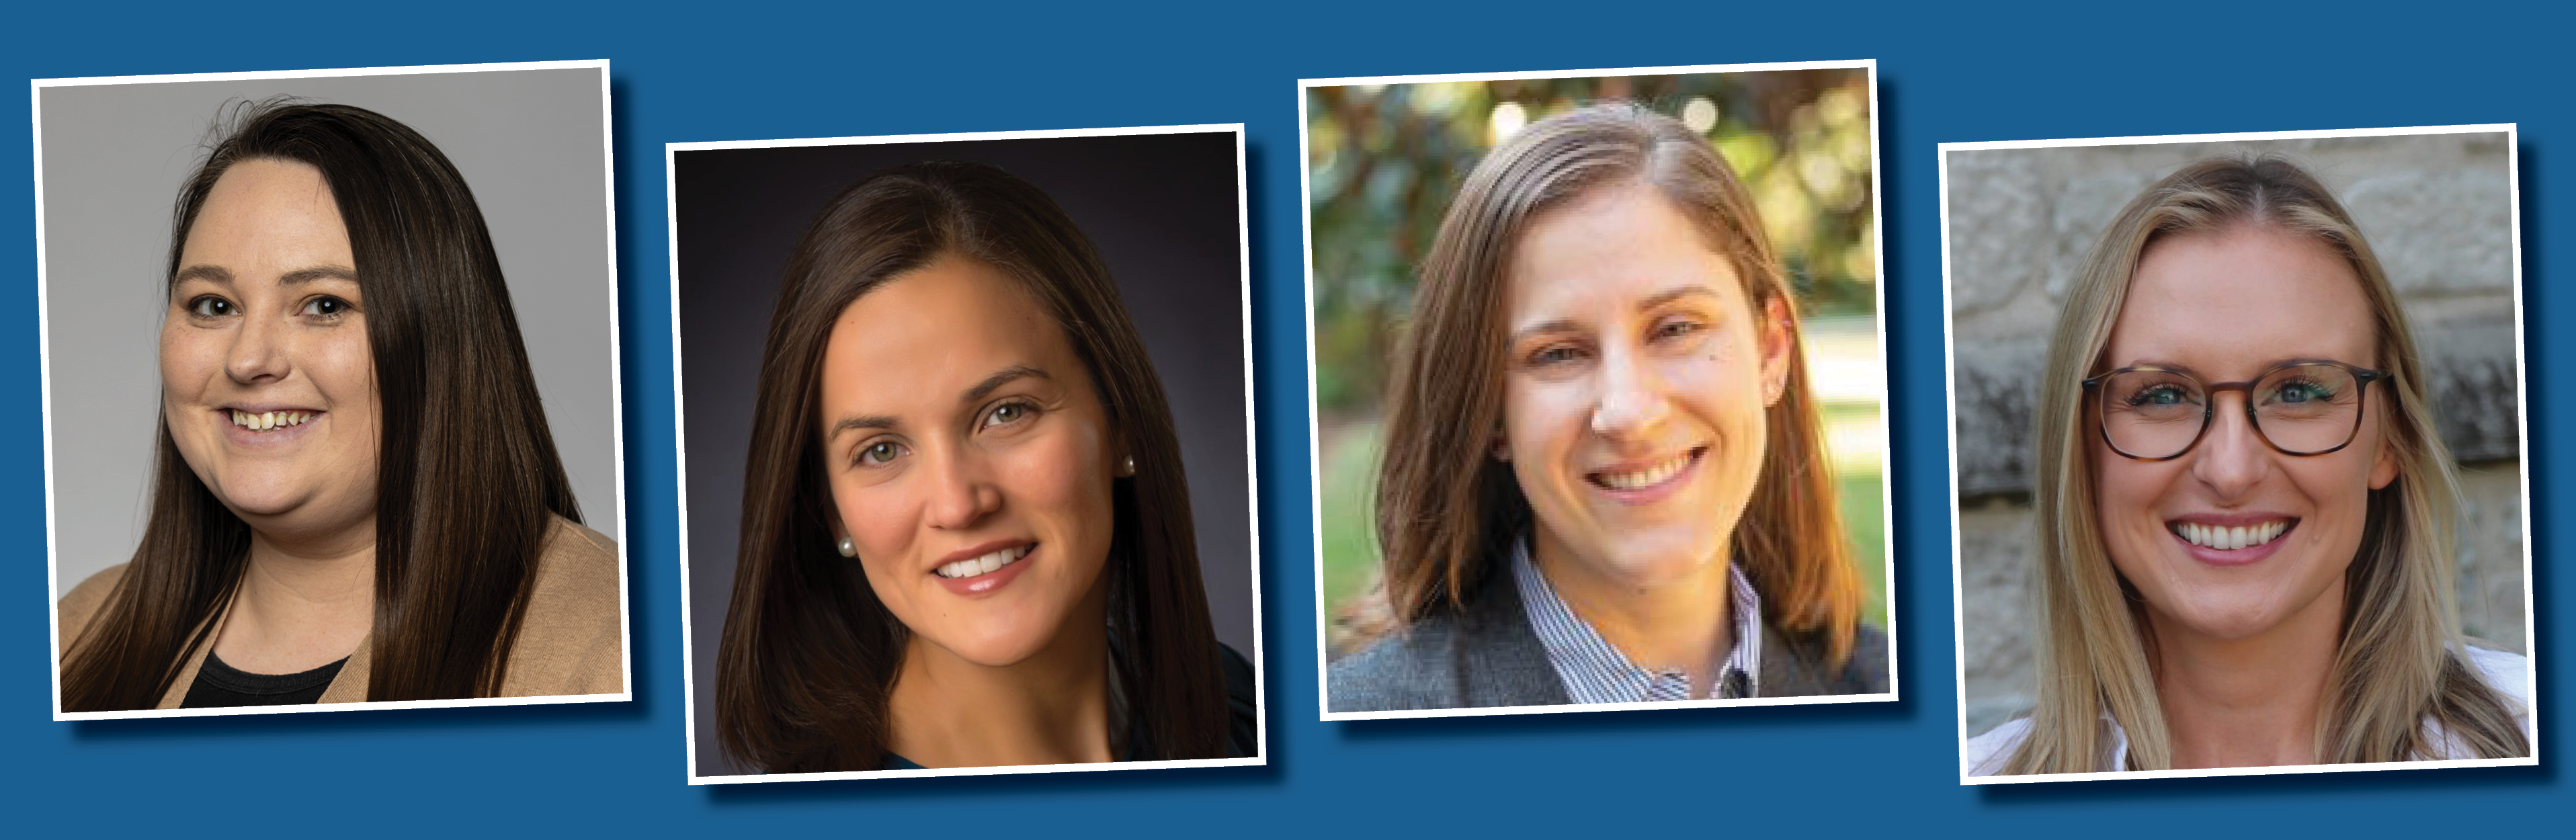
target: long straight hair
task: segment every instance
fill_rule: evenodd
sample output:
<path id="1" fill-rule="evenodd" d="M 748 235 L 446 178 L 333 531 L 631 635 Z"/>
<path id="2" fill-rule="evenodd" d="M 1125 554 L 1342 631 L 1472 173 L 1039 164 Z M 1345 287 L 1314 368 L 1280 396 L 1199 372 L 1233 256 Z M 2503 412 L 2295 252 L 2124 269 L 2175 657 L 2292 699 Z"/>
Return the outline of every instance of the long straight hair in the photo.
<path id="1" fill-rule="evenodd" d="M 228 106 L 228 128 L 182 187 L 175 207 L 165 285 L 175 282 L 187 235 L 220 177 L 236 163 L 253 160 L 290 161 L 319 169 L 345 225 L 362 294 L 380 414 L 369 701 L 491 697 L 500 690 L 552 514 L 580 522 L 578 509 L 551 437 L 489 232 L 462 175 L 428 139 L 391 118 L 357 107 L 272 100 Z M 166 415 L 159 424 L 151 511 L 141 544 L 100 613 L 76 642 L 64 668 L 63 703 L 68 711 L 147 709 L 159 704 L 183 666 L 209 639 L 246 570 L 252 529 L 200 482 L 175 445 Z"/>
<path id="2" fill-rule="evenodd" d="M 910 633 L 879 601 L 857 563 L 837 554 L 829 524 L 830 491 L 823 472 L 819 399 L 823 355 L 839 315 L 860 297 L 949 253 L 983 262 L 1018 280 L 1068 339 L 1095 385 L 1112 427 L 1134 456 L 1134 476 L 1113 482 L 1113 531 L 1107 564 L 1109 633 L 1131 720 L 1152 747 L 1148 760 L 1224 757 L 1228 719 L 1219 654 L 1201 580 L 1179 443 L 1160 380 L 1105 264 L 1065 211 L 1034 185 L 987 165 L 939 161 L 904 166 L 868 178 L 832 200 L 808 226 L 789 261 L 764 348 L 748 452 L 737 570 L 716 664 L 718 734 L 727 753 L 766 772 L 873 770 L 885 761 L 888 704 Z"/>
<path id="3" fill-rule="evenodd" d="M 1485 157 L 1467 178 L 1441 225 L 1422 268 L 1410 330 L 1400 346 L 1388 393 L 1385 452 L 1375 498 L 1386 597 L 1399 624 L 1458 607 L 1509 557 L 1510 540 L 1530 526 L 1532 512 L 1508 465 L 1490 456 L 1486 441 L 1502 425 L 1506 321 L 1504 269 L 1532 220 L 1583 195 L 1628 184 L 1647 184 L 1693 222 L 1709 248 L 1730 260 L 1756 313 L 1775 301 L 1787 312 L 1788 374 L 1782 396 L 1766 412 L 1765 456 L 1753 496 L 1736 525 L 1730 558 L 1761 594 L 1765 621 L 1784 631 L 1821 637 L 1833 665 L 1847 661 L 1859 623 L 1861 587 L 1842 528 L 1805 359 L 1794 294 L 1749 193 L 1708 141 L 1674 119 L 1628 102 L 1586 107 L 1531 124 Z"/>
<path id="4" fill-rule="evenodd" d="M 2420 357 L 2386 274 L 2351 217 L 2322 184 L 2287 159 L 2267 157 L 2203 159 L 2168 176 L 2131 201 L 2098 241 L 2065 300 L 2042 381 L 2037 422 L 2036 507 L 2042 628 L 2038 699 L 2028 736 L 2005 763 L 2006 774 L 2090 772 L 2106 769 L 2112 742 L 2104 717 L 2119 724 L 2129 744 L 2127 769 L 2171 769 L 2170 736 L 2156 689 L 2151 632 L 2134 589 L 2120 576 L 2104 549 L 2090 449 L 2097 433 L 2080 382 L 2098 371 L 2138 264 L 2148 249 L 2169 238 L 2257 226 L 2318 242 L 2345 258 L 2373 312 L 2375 365 L 2389 373 L 2377 415 L 2388 453 L 2400 467 L 2397 479 L 2369 495 L 2361 544 L 2347 572 L 2342 634 L 2319 717 L 2316 763 L 2344 763 L 2529 755 L 2529 742 L 2505 704 L 2465 660 L 2453 593 L 2453 521 L 2460 502 L 2453 460 L 2432 425 Z M 2426 723 L 2439 724 L 2448 741 L 2433 744 Z"/>

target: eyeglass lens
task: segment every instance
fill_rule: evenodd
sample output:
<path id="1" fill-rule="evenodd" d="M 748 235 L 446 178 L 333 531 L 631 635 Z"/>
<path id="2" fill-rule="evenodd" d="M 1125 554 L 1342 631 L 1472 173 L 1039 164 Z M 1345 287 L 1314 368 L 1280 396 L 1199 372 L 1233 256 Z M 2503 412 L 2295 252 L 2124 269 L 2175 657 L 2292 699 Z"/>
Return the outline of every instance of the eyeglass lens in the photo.
<path id="1" fill-rule="evenodd" d="M 2318 364 L 2279 368 L 2251 385 L 2248 395 L 2258 432 L 2275 447 L 2290 454 L 2314 454 L 2336 449 L 2350 441 L 2357 429 L 2361 405 L 2361 382 L 2347 368 Z M 2212 389 L 2185 373 L 2139 369 L 2105 377 L 2100 393 L 2103 428 L 2111 444 L 2124 454 L 2142 458 L 2167 458 L 2181 455 L 2197 441 L 2212 416 Z"/>

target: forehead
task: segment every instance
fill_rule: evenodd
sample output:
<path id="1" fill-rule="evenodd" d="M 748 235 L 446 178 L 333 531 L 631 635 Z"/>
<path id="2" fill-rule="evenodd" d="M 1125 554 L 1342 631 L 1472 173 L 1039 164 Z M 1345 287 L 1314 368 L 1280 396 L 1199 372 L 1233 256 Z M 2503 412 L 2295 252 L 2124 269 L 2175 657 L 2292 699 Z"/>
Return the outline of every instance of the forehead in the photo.
<path id="1" fill-rule="evenodd" d="M 892 278 L 845 307 L 836 319 L 824 351 L 822 395 L 826 411 L 904 412 L 911 409 L 944 410 L 955 405 L 963 391 L 1003 368 L 1024 364 L 1045 370 L 1059 382 L 1078 382 L 1083 373 L 1062 330 L 1044 311 L 1020 281 L 982 262 L 945 254 L 924 267 Z"/>
<path id="2" fill-rule="evenodd" d="M 345 264 L 351 246 L 331 190 L 319 169 L 307 164 L 267 159 L 252 159 L 233 164 L 215 181 L 190 228 L 182 251 L 189 256 L 238 260 L 272 259 L 284 264 L 336 258 Z"/>
<path id="3" fill-rule="evenodd" d="M 1727 306 L 1746 307 L 1740 281 L 1731 260 L 1713 248 L 1689 217 L 1651 186 L 1640 183 L 1597 189 L 1538 215 L 1526 226 L 1505 263 L 1507 329 L 1515 330 L 1560 319 L 1584 320 L 1603 311 L 1616 311 L 1682 286 L 1709 286 Z"/>
<path id="4" fill-rule="evenodd" d="M 2347 261 L 2327 244 L 2273 227 L 2245 225 L 2217 232 L 2187 234 L 2155 242 L 2142 256 L 2106 350 L 2109 367 L 2148 363 L 2183 365 L 2211 378 L 2243 378 L 2285 360 L 2324 359 L 2375 366 L 2373 317 L 2358 276 Z"/>

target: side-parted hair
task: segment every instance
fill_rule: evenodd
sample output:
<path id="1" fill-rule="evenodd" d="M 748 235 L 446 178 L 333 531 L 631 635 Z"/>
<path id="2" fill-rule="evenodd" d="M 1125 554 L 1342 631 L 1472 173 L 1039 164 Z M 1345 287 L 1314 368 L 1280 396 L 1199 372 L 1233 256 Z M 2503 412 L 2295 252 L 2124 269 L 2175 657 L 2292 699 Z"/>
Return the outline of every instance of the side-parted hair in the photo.
<path id="1" fill-rule="evenodd" d="M 885 761 L 889 700 L 911 632 L 878 600 L 858 563 L 838 554 L 829 524 L 831 497 L 824 470 L 819 399 L 823 356 L 839 315 L 861 297 L 950 253 L 974 259 L 1017 279 L 1057 326 L 1086 367 L 1116 436 L 1134 456 L 1135 475 L 1113 482 L 1113 532 L 1107 565 L 1109 633 L 1131 723 L 1151 745 L 1146 760 L 1224 758 L 1229 716 L 1216 640 L 1202 585 L 1179 442 L 1161 383 L 1106 265 L 1066 212 L 1034 185 L 988 165 L 936 160 L 873 175 L 832 200 L 805 230 L 787 266 L 763 353 L 746 468 L 738 564 L 716 665 L 718 734 L 726 753 L 765 772 L 875 770 Z"/>
<path id="2" fill-rule="evenodd" d="M 1400 344 L 1387 395 L 1386 443 L 1376 495 L 1376 529 L 1382 551 L 1385 597 L 1397 623 L 1411 623 L 1437 611 L 1458 609 L 1488 575 L 1502 574 L 1514 536 L 1530 528 L 1532 513 L 1507 464 L 1490 456 L 1488 431 L 1501 429 L 1508 328 L 1505 273 L 1514 248 L 1536 218 L 1583 195 L 1632 184 L 1649 185 L 1695 224 L 1707 247 L 1729 259 L 1756 314 L 1775 301 L 1787 312 L 1788 374 L 1781 398 L 1766 411 L 1765 457 L 1753 496 L 1735 527 L 1730 560 L 1745 572 L 1762 598 L 1764 620 L 1783 631 L 1821 637 L 1835 666 L 1847 661 L 1860 620 L 1862 588 L 1843 533 L 1797 320 L 1795 294 L 1747 189 L 1707 140 L 1676 120 L 1633 103 L 1588 106 L 1533 123 L 1485 156 L 1465 180 L 1421 266 L 1409 333 Z"/>
<path id="3" fill-rule="evenodd" d="M 552 441 L 490 233 L 463 176 L 427 138 L 391 118 L 358 107 L 273 100 L 229 104 L 222 134 L 181 189 L 175 206 L 165 286 L 176 282 L 187 236 L 219 179 L 236 163 L 263 159 L 318 168 L 345 225 L 360 287 L 382 423 L 377 464 L 374 600 L 367 699 L 383 701 L 497 696 L 533 585 L 551 513 L 579 522 L 578 507 Z M 246 569 L 252 530 L 200 481 L 175 446 L 165 415 L 159 425 L 151 511 L 141 543 L 123 576 L 64 663 L 62 703 L 67 711 L 148 709 L 158 704 L 188 659 L 211 640 L 215 616 L 231 601 Z"/>
<path id="4" fill-rule="evenodd" d="M 2513 715 L 2466 661 L 2453 593 L 2453 522 L 2460 503 L 2453 460 L 2432 424 L 2422 365 L 2395 291 L 2351 216 L 2319 181 L 2285 158 L 2204 159 L 2163 178 L 2129 203 L 2101 236 L 2067 294 L 2049 351 L 2036 417 L 2036 506 L 2041 612 L 2038 698 L 2029 735 L 2005 762 L 2008 774 L 2090 772 L 2104 769 L 2113 741 L 2103 718 L 2118 722 L 2129 744 L 2129 770 L 2171 769 L 2169 733 L 2156 689 L 2150 628 L 2142 602 L 2107 554 L 2097 512 L 2092 447 L 2098 436 L 2080 381 L 2099 371 L 2128 289 L 2145 253 L 2164 240 L 2259 226 L 2329 247 L 2348 262 L 2373 313 L 2375 359 L 2361 360 L 2389 373 L 2374 416 L 2399 471 L 2394 482 L 2369 494 L 2361 544 L 2346 573 L 2343 629 L 2315 733 L 2319 764 L 2529 755 L 2530 745 Z M 2434 743 L 2426 724 L 2439 724 L 2446 743 Z"/>

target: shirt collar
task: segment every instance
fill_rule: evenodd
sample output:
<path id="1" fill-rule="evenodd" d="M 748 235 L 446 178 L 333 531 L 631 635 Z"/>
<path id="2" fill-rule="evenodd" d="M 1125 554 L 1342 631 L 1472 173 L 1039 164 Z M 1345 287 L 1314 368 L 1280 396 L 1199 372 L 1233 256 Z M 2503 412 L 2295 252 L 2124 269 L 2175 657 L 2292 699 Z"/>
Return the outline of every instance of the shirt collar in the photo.
<path id="1" fill-rule="evenodd" d="M 1527 539 L 1514 540 L 1512 568 L 1527 619 L 1546 650 L 1550 662 L 1574 703 L 1626 703 L 1691 699 L 1687 673 L 1678 671 L 1653 671 L 1634 665 L 1566 604 L 1531 559 Z M 1760 654 L 1763 640 L 1759 597 L 1741 569 L 1729 563 L 1733 645 L 1719 665 L 1710 697 L 1719 699 L 1759 697 Z"/>

